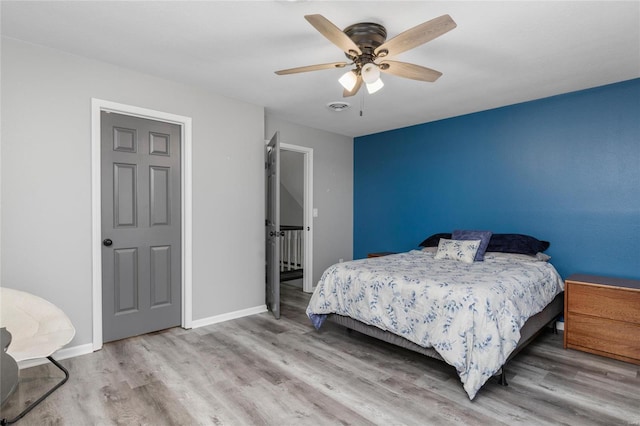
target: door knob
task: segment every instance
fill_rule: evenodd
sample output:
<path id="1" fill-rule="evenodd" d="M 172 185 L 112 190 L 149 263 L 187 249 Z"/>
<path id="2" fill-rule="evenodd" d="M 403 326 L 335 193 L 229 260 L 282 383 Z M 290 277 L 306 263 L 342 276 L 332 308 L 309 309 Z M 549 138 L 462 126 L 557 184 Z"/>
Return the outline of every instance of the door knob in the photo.
<path id="1" fill-rule="evenodd" d="M 111 246 L 113 244 L 112 240 L 107 238 L 103 240 L 103 245 L 109 247 L 107 246 Z"/>

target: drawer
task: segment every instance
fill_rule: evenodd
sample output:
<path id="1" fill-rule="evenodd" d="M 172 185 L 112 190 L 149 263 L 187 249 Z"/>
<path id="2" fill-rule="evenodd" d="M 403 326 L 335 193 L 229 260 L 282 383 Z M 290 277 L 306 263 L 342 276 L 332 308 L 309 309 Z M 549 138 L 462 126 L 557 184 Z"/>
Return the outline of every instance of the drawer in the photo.
<path id="1" fill-rule="evenodd" d="M 592 349 L 603 354 L 619 355 L 636 360 L 640 363 L 640 325 L 576 314 L 571 316 L 569 321 L 564 325 L 567 327 L 565 331 L 567 347 L 584 350 Z"/>
<path id="2" fill-rule="evenodd" d="M 576 313 L 606 318 L 638 324 L 640 324 L 640 291 L 622 288 L 602 287 L 594 285 L 587 285 L 567 282 L 567 310 L 571 313 Z"/>

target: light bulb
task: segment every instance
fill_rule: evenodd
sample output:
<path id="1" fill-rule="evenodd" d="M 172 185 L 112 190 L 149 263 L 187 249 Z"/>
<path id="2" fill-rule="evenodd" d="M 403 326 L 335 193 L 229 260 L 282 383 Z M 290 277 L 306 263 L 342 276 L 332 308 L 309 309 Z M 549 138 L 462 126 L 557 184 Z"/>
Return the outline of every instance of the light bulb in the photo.
<path id="1" fill-rule="evenodd" d="M 366 84 L 367 90 L 369 94 L 372 94 L 376 92 L 381 89 L 384 85 L 384 84 L 380 78 L 377 79 L 377 80 L 372 83 L 368 83 Z"/>
<path id="2" fill-rule="evenodd" d="M 356 74 L 352 71 L 347 71 L 339 80 L 340 84 L 348 91 L 352 91 L 355 86 L 357 82 L 357 78 Z"/>
<path id="3" fill-rule="evenodd" d="M 365 83 L 371 84 L 379 80 L 380 75 L 380 71 L 377 65 L 373 63 L 368 63 L 363 66 L 361 71 L 362 77 Z"/>

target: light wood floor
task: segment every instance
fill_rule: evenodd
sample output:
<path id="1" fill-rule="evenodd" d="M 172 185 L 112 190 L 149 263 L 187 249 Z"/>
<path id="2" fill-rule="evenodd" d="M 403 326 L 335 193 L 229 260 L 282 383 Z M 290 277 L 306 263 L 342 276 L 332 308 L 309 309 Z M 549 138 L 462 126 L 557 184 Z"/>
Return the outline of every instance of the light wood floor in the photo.
<path id="1" fill-rule="evenodd" d="M 18 425 L 310 425 L 369 424 L 392 425 L 559 425 L 640 425 L 640 366 L 562 348 L 562 334 L 544 333 L 511 362 L 507 371 L 509 386 L 503 387 L 493 380 L 486 384 L 473 401 L 469 400 L 452 368 L 443 363 L 375 341 L 357 333 L 348 334 L 338 326 L 328 324 L 320 333 L 313 329 L 304 313 L 308 296 L 289 286 L 283 286 L 282 318 L 278 321 L 266 313 L 192 330 L 173 329 L 107 344 L 101 351 L 60 362 L 70 370 L 71 377 L 67 383 L 21 421 Z M 19 389 L 4 406 L 0 416 L 9 418 L 61 376 L 60 371 L 45 365 L 22 371 Z"/>

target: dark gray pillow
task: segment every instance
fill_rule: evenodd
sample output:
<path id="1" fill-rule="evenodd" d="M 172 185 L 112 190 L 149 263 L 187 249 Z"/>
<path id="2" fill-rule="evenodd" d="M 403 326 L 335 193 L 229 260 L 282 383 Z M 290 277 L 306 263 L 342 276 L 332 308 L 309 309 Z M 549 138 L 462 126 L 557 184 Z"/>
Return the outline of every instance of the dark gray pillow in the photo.
<path id="1" fill-rule="evenodd" d="M 430 236 L 420 243 L 419 246 L 424 247 L 437 247 L 441 238 L 450 239 L 451 239 L 452 235 L 451 233 L 438 233 Z"/>
<path id="2" fill-rule="evenodd" d="M 515 253 L 535 255 L 539 252 L 543 252 L 550 247 L 550 243 L 547 241 L 542 241 L 528 235 L 518 234 L 493 234 L 490 240 L 486 252 L 492 252 Z"/>

